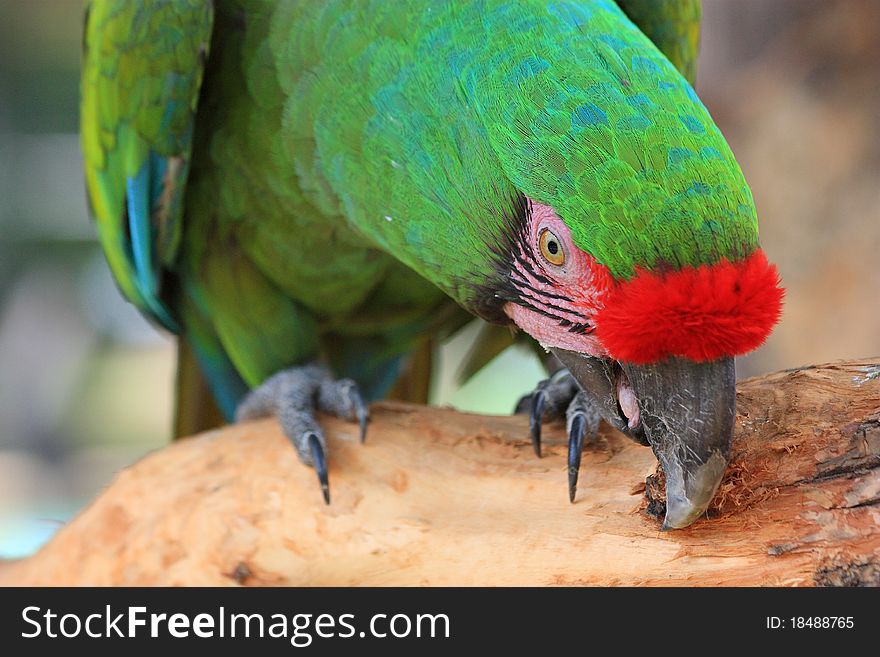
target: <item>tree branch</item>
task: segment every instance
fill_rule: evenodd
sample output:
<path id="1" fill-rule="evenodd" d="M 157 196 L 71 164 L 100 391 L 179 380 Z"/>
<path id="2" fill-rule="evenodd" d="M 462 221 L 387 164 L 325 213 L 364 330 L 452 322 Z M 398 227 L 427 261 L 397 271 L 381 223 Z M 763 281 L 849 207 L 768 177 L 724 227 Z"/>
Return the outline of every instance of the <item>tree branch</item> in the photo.
<path id="1" fill-rule="evenodd" d="M 121 472 L 109 488 L 35 556 L 0 569 L 1 584 L 196 585 L 541 585 L 553 584 L 772 585 L 880 584 L 880 358 L 810 367 L 743 381 L 738 387 L 737 433 L 731 466 L 707 517 L 686 530 L 660 532 L 656 514 L 662 514 L 662 483 L 655 471 L 652 452 L 607 429 L 584 455 L 576 504 L 567 502 L 564 436 L 560 427 L 546 431 L 546 457 L 535 459 L 527 442 L 527 423 L 524 417 L 488 417 L 393 403 L 374 404 L 367 445 L 357 444 L 357 426 L 330 418 L 323 419 L 330 445 L 332 506 L 324 506 L 314 473 L 301 465 L 274 420 L 232 426 L 172 444 Z"/>

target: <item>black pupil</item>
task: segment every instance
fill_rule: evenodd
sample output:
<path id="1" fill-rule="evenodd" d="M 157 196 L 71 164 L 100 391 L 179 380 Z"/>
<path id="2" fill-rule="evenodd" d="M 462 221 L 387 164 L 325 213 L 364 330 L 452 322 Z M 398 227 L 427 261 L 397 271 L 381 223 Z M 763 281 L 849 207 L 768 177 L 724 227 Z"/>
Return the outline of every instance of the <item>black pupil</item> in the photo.
<path id="1" fill-rule="evenodd" d="M 559 246 L 555 240 L 549 240 L 547 246 L 548 251 L 553 255 L 557 254 L 559 250 Z"/>

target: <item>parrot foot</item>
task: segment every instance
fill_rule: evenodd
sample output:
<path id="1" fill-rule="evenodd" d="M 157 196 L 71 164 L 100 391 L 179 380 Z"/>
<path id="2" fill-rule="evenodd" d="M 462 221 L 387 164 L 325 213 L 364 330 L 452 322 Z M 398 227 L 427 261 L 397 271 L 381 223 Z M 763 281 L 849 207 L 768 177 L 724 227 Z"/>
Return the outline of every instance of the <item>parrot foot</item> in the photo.
<path id="1" fill-rule="evenodd" d="M 601 418 L 596 402 L 580 389 L 576 381 L 566 369 L 561 369 L 550 378 L 540 382 L 534 391 L 520 399 L 516 408 L 516 413 L 530 413 L 530 432 L 533 447 L 537 456 L 541 457 L 541 427 L 543 422 L 566 418 L 566 426 L 569 437 L 568 452 L 568 486 L 570 502 L 574 502 L 583 448 L 587 439 L 592 440 L 596 437 Z"/>
<path id="2" fill-rule="evenodd" d="M 328 472 L 326 457 L 327 447 L 323 433 L 314 415 L 319 411 L 359 423 L 361 443 L 365 441 L 368 418 L 368 409 L 355 382 L 350 379 L 335 380 L 328 369 L 321 365 L 306 365 L 285 370 L 272 376 L 246 396 L 239 405 L 236 412 L 236 420 L 241 421 L 273 415 L 277 416 L 284 432 L 296 450 L 301 462 L 314 468 L 317 474 L 325 502 L 330 503 Z"/>

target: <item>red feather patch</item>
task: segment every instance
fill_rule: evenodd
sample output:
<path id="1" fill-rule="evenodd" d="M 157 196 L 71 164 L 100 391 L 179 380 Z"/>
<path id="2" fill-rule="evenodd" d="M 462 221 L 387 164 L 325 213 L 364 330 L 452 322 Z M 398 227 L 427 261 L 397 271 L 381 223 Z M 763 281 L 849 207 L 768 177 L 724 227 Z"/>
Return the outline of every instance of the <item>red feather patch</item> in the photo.
<path id="1" fill-rule="evenodd" d="M 708 361 L 746 353 L 761 345 L 779 320 L 784 292 L 776 267 L 768 262 L 763 252 L 758 249 L 745 259 L 737 262 L 722 260 L 717 263 L 662 273 L 638 270 L 634 278 L 615 285 L 610 289 L 603 309 L 595 315 L 596 334 L 611 356 L 618 360 L 638 364 L 657 362 L 670 356 L 681 356 L 696 361 Z"/>

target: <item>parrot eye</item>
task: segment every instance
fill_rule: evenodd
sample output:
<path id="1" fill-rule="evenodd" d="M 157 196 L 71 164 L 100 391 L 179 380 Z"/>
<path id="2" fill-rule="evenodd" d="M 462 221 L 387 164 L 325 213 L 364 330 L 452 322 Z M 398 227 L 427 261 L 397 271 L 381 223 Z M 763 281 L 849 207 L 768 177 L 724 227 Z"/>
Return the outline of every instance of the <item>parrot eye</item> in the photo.
<path id="1" fill-rule="evenodd" d="M 564 264 L 565 260 L 565 255 L 561 242 L 555 234 L 548 229 L 544 228 L 539 235 L 539 246 L 542 256 L 551 264 L 555 266 L 560 266 Z"/>

